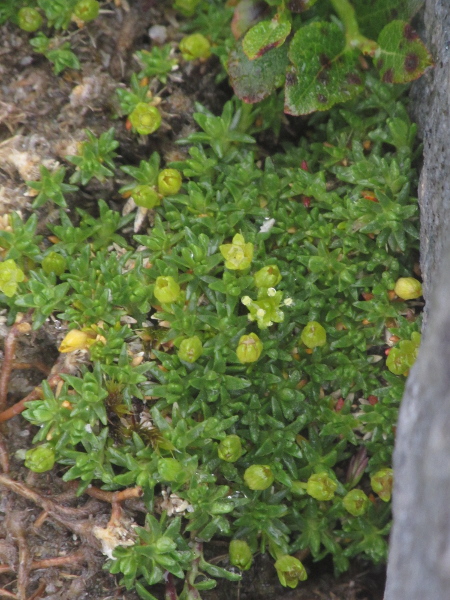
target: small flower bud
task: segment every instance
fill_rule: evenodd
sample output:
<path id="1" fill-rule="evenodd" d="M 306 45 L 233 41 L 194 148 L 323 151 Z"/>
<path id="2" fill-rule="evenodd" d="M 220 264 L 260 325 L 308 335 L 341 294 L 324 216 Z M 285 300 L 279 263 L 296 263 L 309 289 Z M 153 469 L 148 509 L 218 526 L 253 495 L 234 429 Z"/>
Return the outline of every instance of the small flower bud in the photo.
<path id="1" fill-rule="evenodd" d="M 43 19 L 40 13 L 35 8 L 29 7 L 24 7 L 19 10 L 17 17 L 18 17 L 18 26 L 23 30 L 29 32 L 33 32 L 40 28 L 43 23 Z"/>
<path id="2" fill-rule="evenodd" d="M 197 335 L 183 340 L 182 341 L 179 348 L 178 355 L 180 359 L 190 363 L 194 363 L 203 353 L 203 347 L 201 341 Z"/>
<path id="3" fill-rule="evenodd" d="M 327 501 L 332 499 L 337 488 L 337 484 L 327 473 L 317 473 L 310 476 L 308 480 L 306 490 L 308 494 L 317 500 L 322 501 Z"/>
<path id="4" fill-rule="evenodd" d="M 234 566 L 238 568 L 242 571 L 250 569 L 253 559 L 251 550 L 249 546 L 246 541 L 242 540 L 231 540 L 229 547 L 229 551 L 230 563 Z"/>
<path id="5" fill-rule="evenodd" d="M 403 277 L 399 278 L 395 284 L 394 291 L 398 297 L 404 300 L 409 300 L 413 299 L 418 298 L 422 295 L 422 286 L 420 282 L 416 279 L 411 277 Z"/>
<path id="6" fill-rule="evenodd" d="M 285 587 L 295 588 L 297 586 L 299 581 L 303 581 L 307 579 L 307 573 L 302 563 L 295 557 L 287 555 L 282 555 L 274 564 L 281 584 Z"/>
<path id="7" fill-rule="evenodd" d="M 159 276 L 156 280 L 154 288 L 154 294 L 158 301 L 162 303 L 168 303 L 175 302 L 179 297 L 181 292 L 179 284 L 175 281 L 173 277 L 169 276 Z"/>
<path id="8" fill-rule="evenodd" d="M 75 6 L 73 10 L 76 17 L 85 22 L 88 22 L 93 20 L 98 16 L 100 7 L 98 0 L 79 0 Z"/>
<path id="9" fill-rule="evenodd" d="M 131 195 L 136 205 L 144 208 L 151 209 L 161 204 L 161 200 L 159 195 L 154 188 L 148 185 L 138 185 L 131 191 Z"/>
<path id="10" fill-rule="evenodd" d="M 250 266 L 253 258 L 254 248 L 253 243 L 246 243 L 244 237 L 240 234 L 236 234 L 233 238 L 232 243 L 219 246 L 220 251 L 225 260 L 225 267 L 231 270 L 244 270 Z"/>
<path id="11" fill-rule="evenodd" d="M 179 47 L 184 59 L 188 61 L 200 58 L 207 59 L 211 54 L 211 48 L 210 43 L 206 37 L 199 33 L 197 33 L 184 37 L 180 42 Z"/>
<path id="12" fill-rule="evenodd" d="M 300 339 L 308 348 L 312 349 L 316 347 L 326 345 L 326 332 L 323 326 L 319 323 L 315 321 L 312 321 L 307 323 L 302 332 Z"/>
<path id="13" fill-rule="evenodd" d="M 393 469 L 389 468 L 385 468 L 378 471 L 378 472 L 371 476 L 371 485 L 372 489 L 384 502 L 388 502 L 391 498 L 393 483 Z"/>
<path id="14" fill-rule="evenodd" d="M 32 471 L 38 473 L 42 473 L 50 470 L 53 468 L 55 461 L 55 454 L 53 449 L 49 446 L 45 444 L 28 450 L 25 455 L 25 466 Z"/>
<path id="15" fill-rule="evenodd" d="M 365 493 L 362 490 L 356 489 L 349 491 L 343 499 L 343 504 L 346 510 L 353 516 L 359 516 L 363 515 L 366 511 L 370 503 L 369 499 Z"/>
<path id="16" fill-rule="evenodd" d="M 244 474 L 244 480 L 246 484 L 250 489 L 255 490 L 264 490 L 271 486 L 274 480 L 274 476 L 269 466 L 265 465 L 252 465 L 247 468 Z"/>
<path id="17" fill-rule="evenodd" d="M 243 452 L 242 447 L 241 440 L 238 435 L 230 434 L 225 437 L 220 443 L 218 447 L 218 454 L 219 458 L 227 462 L 234 462 L 239 459 Z"/>
<path id="18" fill-rule="evenodd" d="M 264 287 L 269 288 L 274 287 L 281 281 L 282 277 L 278 267 L 275 265 L 269 265 L 261 269 L 254 274 L 254 278 L 255 284 L 257 288 Z"/>
<path id="19" fill-rule="evenodd" d="M 181 463 L 175 459 L 171 458 L 163 458 L 158 461 L 158 472 L 163 481 L 177 481 L 180 476 L 183 472 L 183 467 Z"/>
<path id="20" fill-rule="evenodd" d="M 177 194 L 181 187 L 182 183 L 182 178 L 181 174 L 178 170 L 174 169 L 164 169 L 159 173 L 158 178 L 158 191 L 164 196 L 174 195 Z"/>
<path id="21" fill-rule="evenodd" d="M 263 348 L 263 344 L 257 335 L 253 333 L 248 335 L 244 335 L 239 339 L 238 346 L 236 352 L 238 358 L 241 363 L 247 363 L 256 362 L 259 358 L 262 352 Z"/>
<path id="22" fill-rule="evenodd" d="M 51 252 L 42 260 L 42 268 L 46 274 L 54 273 L 59 276 L 65 271 L 67 264 L 67 260 L 60 254 L 55 252 Z"/>
<path id="23" fill-rule="evenodd" d="M 243 296 L 241 300 L 242 304 L 244 304 L 246 306 L 250 305 L 252 303 L 252 299 L 248 296 Z"/>
<path id="24" fill-rule="evenodd" d="M 128 117 L 131 124 L 139 134 L 146 135 L 153 133 L 160 127 L 162 120 L 161 114 L 156 107 L 144 102 L 139 102 Z"/>

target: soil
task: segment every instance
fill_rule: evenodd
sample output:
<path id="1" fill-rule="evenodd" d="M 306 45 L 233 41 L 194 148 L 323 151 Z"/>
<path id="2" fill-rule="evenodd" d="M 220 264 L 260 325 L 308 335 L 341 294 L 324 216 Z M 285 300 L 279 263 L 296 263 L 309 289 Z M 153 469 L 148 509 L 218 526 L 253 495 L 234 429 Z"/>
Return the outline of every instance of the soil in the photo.
<path id="1" fill-rule="evenodd" d="M 167 163 L 179 157 L 182 151 L 174 142 L 196 128 L 192 116 L 195 101 L 199 101 L 217 114 L 232 92 L 225 83 L 219 88 L 213 83 L 221 67 L 215 57 L 203 63 L 185 63 L 172 73 L 164 86 L 155 80 L 153 93 L 160 98 L 164 124 L 156 134 L 140 138 L 127 131 L 124 119 L 111 120 L 117 109 L 114 90 L 127 85 L 136 63 L 133 55 L 136 50 L 150 48 L 149 27 L 160 25 L 167 42 L 178 42 L 182 36 L 176 14 L 170 8 L 171 3 L 154 0 L 117 1 L 105 4 L 100 17 L 90 24 L 67 35 L 82 65 L 80 72 L 67 70 L 55 77 L 51 64 L 43 57 L 32 52 L 28 35 L 9 23 L 0 28 L 0 216 L 17 209 L 26 219 L 31 213 L 30 189 L 23 182 L 39 178 L 39 165 L 52 166 L 59 162 L 69 168 L 63 157 L 75 153 L 74 147 L 88 129 L 99 135 L 113 125 L 120 148 L 119 164 L 137 164 L 157 149 Z M 31 473 L 23 467 L 22 453 L 31 446 L 35 428 L 19 415 L 0 426 L 0 499 L 0 598 L 61 600 L 65 599 L 116 600 L 135 600 L 139 596 L 121 586 L 118 579 L 103 569 L 104 558 L 92 533 L 93 525 L 105 526 L 111 514 L 111 501 L 86 495 L 77 498 L 74 487 L 63 482 L 57 469 L 43 474 Z M 269 558 L 260 555 L 238 585 L 220 580 L 217 588 L 202 595 L 205 600 L 270 600 L 281 598 L 288 600 L 382 600 L 385 568 L 355 562 L 350 572 L 335 580 L 330 562 L 307 564 L 309 579 L 294 590 L 281 588 Z M 31 392 L 48 373 L 58 357 L 57 347 L 64 334 L 63 325 L 55 319 L 48 321 L 38 332 L 21 337 L 16 350 L 16 364 L 9 381 L 8 405 L 12 405 Z M 94 180 L 69 200 L 68 214 L 73 221 L 78 217 L 74 208 L 81 207 L 96 215 L 99 193 L 115 210 L 121 210 L 124 202 L 117 191 L 123 181 L 109 179 L 100 187 Z M 39 212 L 39 233 L 49 235 L 47 225 L 55 216 L 54 209 L 43 207 Z M 0 347 L 6 352 L 8 328 L 0 314 Z M 134 515 L 143 509 L 138 500 L 127 500 L 124 509 Z M 151 591 L 159 598 L 165 597 L 163 588 Z M 221 546 L 216 555 L 225 554 Z"/>

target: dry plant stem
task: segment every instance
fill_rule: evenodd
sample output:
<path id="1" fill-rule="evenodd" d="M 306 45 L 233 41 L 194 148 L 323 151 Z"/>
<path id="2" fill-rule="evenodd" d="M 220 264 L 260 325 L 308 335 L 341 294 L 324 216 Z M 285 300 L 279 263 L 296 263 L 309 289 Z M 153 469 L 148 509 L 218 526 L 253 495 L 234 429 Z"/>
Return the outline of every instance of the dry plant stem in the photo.
<path id="1" fill-rule="evenodd" d="M 19 564 L 18 573 L 17 594 L 20 600 L 26 600 L 26 591 L 29 580 L 30 560 L 30 556 L 24 533 L 23 526 L 20 526 L 20 530 L 17 533 L 17 538 L 19 550 Z"/>
<path id="2" fill-rule="evenodd" d="M 0 431 L 0 466 L 3 472 L 5 473 L 9 473 L 9 459 L 6 444 L 2 433 Z"/>
<path id="3" fill-rule="evenodd" d="M 2 588 L 0 588 L 0 597 L 18 600 L 18 596 Z"/>
<path id="4" fill-rule="evenodd" d="M 31 363 L 25 362 L 14 362 L 12 365 L 12 369 L 17 370 L 26 369 L 30 369 L 34 368 L 42 372 L 46 376 L 50 375 L 50 367 L 39 361 L 35 361 Z"/>
<path id="5" fill-rule="evenodd" d="M 61 506 L 51 500 L 44 497 L 38 493 L 19 482 L 13 480 L 6 475 L 0 475 L 0 485 L 33 502 L 42 508 L 47 512 L 49 516 L 81 537 L 87 540 L 92 547 L 99 549 L 99 542 L 92 533 L 92 523 L 90 520 L 76 521 L 75 519 L 85 514 L 85 510 L 75 509 Z M 93 504 L 97 506 L 95 502 Z"/>
<path id="6" fill-rule="evenodd" d="M 138 486 L 133 488 L 128 488 L 124 490 L 116 492 L 111 492 L 99 489 L 93 486 L 86 489 L 85 493 L 95 498 L 112 504 L 121 502 L 128 499 L 133 498 L 138 498 L 142 496 L 143 492 L 142 488 Z"/>
<path id="7" fill-rule="evenodd" d="M 167 572 L 166 578 L 165 599 L 166 600 L 178 600 L 178 596 L 176 590 L 174 579 L 173 575 L 171 573 Z"/>
<path id="8" fill-rule="evenodd" d="M 38 561 L 33 561 L 30 566 L 30 570 L 34 570 L 76 565 L 80 564 L 86 560 L 86 555 L 85 550 L 81 549 L 69 555 L 45 559 Z M 0 565 L 0 573 L 15 572 L 14 568 L 8 565 Z"/>
<path id="9" fill-rule="evenodd" d="M 10 329 L 5 339 L 4 348 L 4 358 L 0 378 L 0 412 L 3 411 L 6 405 L 8 386 L 14 358 L 16 345 L 16 338 L 18 334 L 17 328 L 15 323 Z"/>
<path id="10" fill-rule="evenodd" d="M 15 540 L 18 546 L 17 584 L 17 597 L 21 600 L 26 600 L 27 596 L 26 590 L 29 580 L 29 573 L 31 561 L 28 545 L 25 536 L 25 532 L 24 513 L 17 511 L 8 511 L 7 513 L 5 526 L 7 530 Z"/>
<path id="11" fill-rule="evenodd" d="M 46 584 L 47 583 L 43 582 L 39 585 L 38 589 L 26 600 L 36 600 L 42 596 L 46 589 Z"/>
<path id="12" fill-rule="evenodd" d="M 37 387 L 25 397 L 21 400 L 9 408 L 0 413 L 0 423 L 8 420 L 19 414 L 25 410 L 27 402 L 41 398 L 42 394 L 42 390 L 41 387 Z M 50 387 L 54 387 L 62 380 L 59 374 L 53 374 L 48 380 Z"/>
<path id="13" fill-rule="evenodd" d="M 17 337 L 21 334 L 29 331 L 30 329 L 29 320 L 30 322 L 32 311 L 27 311 L 29 312 L 25 315 L 11 327 L 5 339 L 4 346 L 4 357 L 0 377 L 0 413 L 3 411 L 6 405 L 8 386 L 11 372 L 13 368 L 13 364 L 15 353 Z"/>

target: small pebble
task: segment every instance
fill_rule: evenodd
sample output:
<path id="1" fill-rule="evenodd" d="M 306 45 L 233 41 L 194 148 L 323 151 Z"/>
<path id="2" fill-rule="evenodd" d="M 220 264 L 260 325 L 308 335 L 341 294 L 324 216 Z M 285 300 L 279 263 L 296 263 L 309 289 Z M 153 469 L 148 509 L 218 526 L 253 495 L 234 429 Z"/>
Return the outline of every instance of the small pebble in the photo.
<path id="1" fill-rule="evenodd" d="M 154 25 L 149 29 L 148 33 L 151 40 L 155 43 L 161 45 L 165 43 L 167 39 L 167 27 L 159 25 Z"/>

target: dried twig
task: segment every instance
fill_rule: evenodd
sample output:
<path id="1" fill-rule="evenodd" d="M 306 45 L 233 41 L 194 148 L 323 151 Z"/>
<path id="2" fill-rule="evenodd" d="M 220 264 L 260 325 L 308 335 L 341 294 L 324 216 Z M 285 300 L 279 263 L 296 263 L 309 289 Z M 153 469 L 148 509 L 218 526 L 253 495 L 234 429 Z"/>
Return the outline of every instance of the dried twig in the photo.
<path id="1" fill-rule="evenodd" d="M 115 503 L 119 503 L 131 498 L 138 498 L 142 496 L 143 492 L 142 488 L 138 486 L 133 488 L 128 488 L 124 490 L 113 492 L 102 490 L 93 486 L 87 488 L 85 493 L 95 498 L 112 504 Z"/>
<path id="2" fill-rule="evenodd" d="M 49 558 L 37 561 L 33 561 L 30 566 L 30 571 L 33 570 L 67 566 L 74 566 L 86 561 L 86 552 L 83 548 L 73 553 L 65 556 Z M 0 573 L 15 572 L 16 569 L 12 566 L 0 564 Z"/>
<path id="3" fill-rule="evenodd" d="M 0 423 L 6 421 L 23 412 L 26 408 L 26 403 L 37 399 L 42 397 L 42 389 L 39 385 L 31 392 L 21 400 L 12 406 L 0 413 Z M 59 374 L 55 374 L 48 378 L 49 387 L 54 387 L 62 380 Z"/>
<path id="4" fill-rule="evenodd" d="M 18 600 L 18 596 L 14 594 L 3 588 L 0 588 L 0 597 L 1 597 Z"/>
<path id="5" fill-rule="evenodd" d="M 4 346 L 4 357 L 0 377 L 0 412 L 3 411 L 6 405 L 8 386 L 11 372 L 13 368 L 17 338 L 21 334 L 30 331 L 31 327 L 29 321 L 31 317 L 31 312 L 28 312 L 27 315 L 21 317 L 19 321 L 14 324 L 10 329 L 5 339 Z"/>

